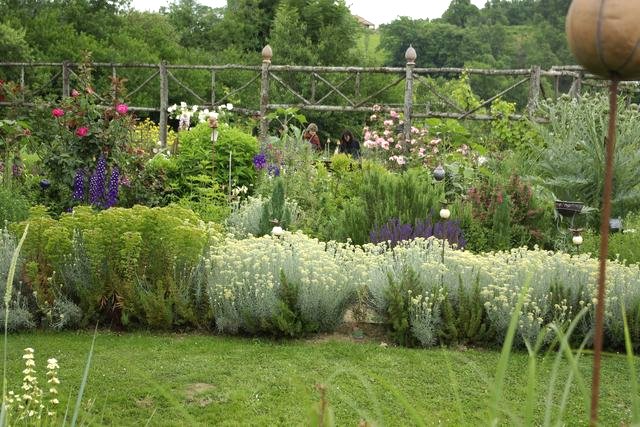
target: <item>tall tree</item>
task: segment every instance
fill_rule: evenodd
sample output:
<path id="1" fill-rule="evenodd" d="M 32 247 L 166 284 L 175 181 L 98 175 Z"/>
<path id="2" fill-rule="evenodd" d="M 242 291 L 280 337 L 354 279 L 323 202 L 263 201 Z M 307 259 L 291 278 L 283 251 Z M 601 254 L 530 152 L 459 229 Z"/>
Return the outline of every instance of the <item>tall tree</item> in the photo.
<path id="1" fill-rule="evenodd" d="M 479 9 L 469 0 L 452 0 L 448 8 L 443 14 L 442 19 L 446 22 L 461 27 L 466 27 L 469 25 L 477 22 L 480 16 Z"/>

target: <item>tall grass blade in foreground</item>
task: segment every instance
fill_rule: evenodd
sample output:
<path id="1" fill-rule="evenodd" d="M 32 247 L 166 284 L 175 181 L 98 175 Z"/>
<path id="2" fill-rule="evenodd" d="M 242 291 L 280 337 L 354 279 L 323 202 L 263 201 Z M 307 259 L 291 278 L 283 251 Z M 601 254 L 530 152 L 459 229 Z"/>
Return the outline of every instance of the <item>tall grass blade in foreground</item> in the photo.
<path id="1" fill-rule="evenodd" d="M 584 308 L 574 317 L 565 334 L 556 324 L 549 325 L 555 333 L 560 343 L 560 347 L 553 365 L 552 374 L 547 394 L 544 426 L 551 425 L 551 419 L 553 404 L 553 392 L 563 354 L 568 361 L 570 368 L 569 376 L 565 382 L 565 386 L 559 408 L 557 424 L 561 424 L 562 419 L 568 399 L 571 385 L 575 376 L 575 378 L 581 394 L 586 413 L 589 409 L 589 393 L 583 377 L 578 368 L 577 362 L 590 338 L 590 334 L 587 334 L 583 340 L 577 352 L 576 356 L 574 356 L 569 343 L 569 339 L 579 322 L 586 315 L 588 308 Z"/>
<path id="2" fill-rule="evenodd" d="M 502 396 L 502 392 L 507 368 L 515 335 L 517 330 L 520 313 L 525 301 L 531 279 L 531 275 L 529 275 L 519 296 L 511 318 L 500 356 L 497 368 L 493 395 L 490 404 L 490 425 L 495 426 L 499 425 L 498 415 L 499 401 Z"/>
<path id="3" fill-rule="evenodd" d="M 534 412 L 536 400 L 537 370 L 537 356 L 547 336 L 546 330 L 539 334 L 533 347 L 528 340 L 525 340 L 525 344 L 528 354 L 528 368 L 527 366 L 528 375 L 526 391 L 526 395 L 524 415 L 524 425 L 534 425 Z"/>
<path id="4" fill-rule="evenodd" d="M 7 360 L 8 326 L 9 304 L 12 298 L 13 286 L 13 282 L 16 266 L 21 248 L 26 238 L 29 227 L 28 222 L 22 236 L 13 254 L 10 267 L 8 273 L 4 298 L 4 309 L 5 313 L 4 324 L 4 343 L 3 366 L 2 409 L 0 413 L 0 426 L 5 425 L 6 413 L 6 409 L 4 399 L 6 395 L 7 379 Z"/>
<path id="5" fill-rule="evenodd" d="M 94 349 L 95 341 L 97 335 L 97 331 L 98 325 L 96 324 L 91 346 L 90 350 L 84 370 L 82 379 L 75 406 L 74 411 L 71 422 L 71 426 L 75 427 L 77 422 L 78 416 L 80 411 L 81 403 L 86 383 L 87 383 L 89 371 L 90 366 Z"/>
<path id="6" fill-rule="evenodd" d="M 640 425 L 640 400 L 638 396 L 638 381 L 635 368 L 635 363 L 632 344 L 625 309 L 624 302 L 621 302 L 621 308 L 624 328 L 625 344 L 630 377 L 631 377 L 631 388 L 632 416 L 631 425 Z"/>

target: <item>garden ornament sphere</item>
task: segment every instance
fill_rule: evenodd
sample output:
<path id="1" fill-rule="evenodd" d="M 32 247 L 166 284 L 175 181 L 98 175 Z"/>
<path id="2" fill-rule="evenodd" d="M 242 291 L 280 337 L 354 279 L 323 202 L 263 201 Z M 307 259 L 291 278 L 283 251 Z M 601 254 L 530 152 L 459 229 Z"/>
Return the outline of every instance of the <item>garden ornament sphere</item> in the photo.
<path id="1" fill-rule="evenodd" d="M 579 246 L 583 243 L 583 237 L 580 235 L 575 235 L 572 237 L 572 241 L 574 245 Z"/>
<path id="2" fill-rule="evenodd" d="M 45 190 L 50 187 L 50 181 L 47 179 L 42 179 L 39 184 L 42 190 Z"/>
<path id="3" fill-rule="evenodd" d="M 599 76 L 609 79 L 627 80 L 640 78 L 640 26 L 637 21 L 640 14 L 640 0 L 573 0 L 569 9 L 566 20 L 566 32 L 570 49 L 579 63 L 589 71 Z"/>
<path id="4" fill-rule="evenodd" d="M 433 172 L 433 176 L 436 181 L 442 181 L 445 177 L 446 172 L 442 165 L 438 165 L 434 170 Z"/>
<path id="5" fill-rule="evenodd" d="M 439 213 L 441 219 L 445 219 L 445 220 L 449 219 L 451 214 L 450 210 L 446 208 L 442 208 Z"/>
<path id="6" fill-rule="evenodd" d="M 271 234 L 274 236 L 279 238 L 280 237 L 284 234 L 284 231 L 281 226 L 274 226 L 272 229 Z"/>

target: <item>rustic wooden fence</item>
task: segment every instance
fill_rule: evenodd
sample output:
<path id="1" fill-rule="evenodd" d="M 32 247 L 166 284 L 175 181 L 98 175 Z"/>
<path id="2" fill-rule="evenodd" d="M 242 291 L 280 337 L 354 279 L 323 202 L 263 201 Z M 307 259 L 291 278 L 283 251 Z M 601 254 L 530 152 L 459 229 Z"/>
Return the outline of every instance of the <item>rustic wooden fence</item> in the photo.
<path id="1" fill-rule="evenodd" d="M 225 65 L 176 65 L 163 62 L 156 64 L 92 63 L 92 68 L 110 70 L 111 77 L 118 78 L 123 69 L 149 70 L 128 94 L 126 100 L 130 100 L 145 87 L 159 80 L 158 101 L 154 106 L 129 105 L 131 110 L 159 113 L 160 141 L 166 146 L 170 84 L 178 87 L 204 108 L 213 108 L 226 102 L 243 92 L 250 91 L 260 96 L 250 97 L 257 102 L 249 102 L 245 105 L 236 105 L 236 112 L 260 115 L 260 137 L 266 137 L 268 130 L 268 113 L 283 108 L 296 108 L 303 111 L 370 112 L 375 104 L 380 104 L 381 95 L 404 83 L 403 101 L 395 103 L 384 102 L 381 111 L 398 110 L 404 111 L 404 133 L 408 136 L 414 118 L 445 118 L 465 120 L 492 120 L 497 117 L 477 112 L 522 85 L 528 85 L 527 107 L 519 114 L 513 114 L 508 118 L 516 121 L 526 117 L 543 122 L 545 117 L 535 117 L 539 99 L 559 96 L 562 85 L 570 96 L 578 97 L 584 85 L 598 86 L 605 85 L 594 76 L 575 66 L 554 67 L 544 71 L 538 66 L 522 69 L 418 68 L 414 65 L 418 54 L 412 46 L 406 50 L 406 67 L 342 67 L 275 65 L 271 63 L 273 52 L 268 44 L 262 51 L 262 64 L 258 66 L 229 64 Z M 508 77 L 517 81 L 473 108 L 466 108 L 458 104 L 435 83 L 434 76 L 458 76 L 465 73 L 471 76 Z M 78 65 L 64 60 L 60 63 L 50 62 L 0 62 L 0 70 L 12 69 L 23 95 L 27 86 L 26 71 L 42 67 L 48 67 L 58 71 L 38 91 L 51 93 L 61 90 L 62 96 L 69 96 Z M 210 74 L 209 94 L 196 93 L 178 74 L 180 70 L 197 70 Z M 234 88 L 226 87 L 223 94 L 217 83 L 217 75 L 225 72 L 242 72 L 246 78 Z M 439 100 L 439 110 L 432 110 L 430 103 L 416 103 L 417 87 Z M 363 80 L 377 76 L 386 76 L 363 90 Z M 640 93 L 637 83 L 625 83 L 624 89 Z M 23 97 L 18 101 L 29 106 L 31 100 Z M 553 93 L 545 93 L 545 86 L 552 89 Z M 543 79 L 551 80 L 546 85 L 542 84 Z M 5 101 L 0 106 L 14 105 Z"/>

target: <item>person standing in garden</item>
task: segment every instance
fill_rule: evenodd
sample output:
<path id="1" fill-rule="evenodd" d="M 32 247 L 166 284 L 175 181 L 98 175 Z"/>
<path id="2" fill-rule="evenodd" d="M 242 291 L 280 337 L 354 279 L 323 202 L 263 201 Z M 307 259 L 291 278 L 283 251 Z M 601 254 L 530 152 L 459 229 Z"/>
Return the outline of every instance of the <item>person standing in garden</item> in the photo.
<path id="1" fill-rule="evenodd" d="M 355 159 L 360 159 L 360 142 L 355 138 L 350 130 L 345 130 L 342 134 L 339 142 L 338 151 L 342 153 L 350 155 Z"/>
<path id="2" fill-rule="evenodd" d="M 309 142 L 315 150 L 319 151 L 322 149 L 319 138 L 317 134 L 318 128 L 315 123 L 310 123 L 303 135 L 304 140 Z"/>

